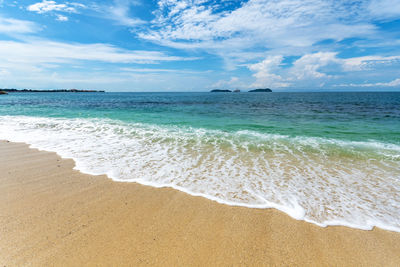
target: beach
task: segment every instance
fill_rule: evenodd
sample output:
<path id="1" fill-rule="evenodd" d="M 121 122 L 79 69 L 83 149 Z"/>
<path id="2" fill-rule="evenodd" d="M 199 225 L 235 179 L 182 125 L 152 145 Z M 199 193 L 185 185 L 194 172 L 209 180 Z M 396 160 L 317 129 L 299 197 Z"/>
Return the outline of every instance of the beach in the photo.
<path id="1" fill-rule="evenodd" d="M 115 182 L 103 175 L 95 176 L 83 174 L 73 169 L 74 161 L 70 159 L 61 159 L 57 154 L 29 148 L 27 144 L 0 141 L 0 262 L 2 266 L 75 266 L 190 265 L 230 265 L 353 266 L 400 266 L 400 233 L 382 230 L 378 228 L 368 231 L 339 226 L 320 227 L 300 220 L 296 220 L 275 209 L 256 209 L 223 205 L 202 197 L 195 197 L 170 188 L 154 188 L 133 183 Z"/>

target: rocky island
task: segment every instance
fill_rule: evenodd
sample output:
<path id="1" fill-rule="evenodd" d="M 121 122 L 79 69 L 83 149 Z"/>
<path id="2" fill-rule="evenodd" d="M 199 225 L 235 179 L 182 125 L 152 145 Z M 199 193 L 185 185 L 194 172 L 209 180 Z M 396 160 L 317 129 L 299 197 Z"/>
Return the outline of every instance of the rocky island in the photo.
<path id="1" fill-rule="evenodd" d="M 272 92 L 272 90 L 268 88 L 264 88 L 266 89 L 257 89 L 251 90 L 248 92 Z"/>
<path id="2" fill-rule="evenodd" d="M 233 92 L 231 90 L 223 89 L 215 89 L 213 90 L 209 91 L 211 92 Z"/>
<path id="3" fill-rule="evenodd" d="M 247 91 L 252 93 L 255 92 L 272 92 L 272 90 L 268 88 L 263 88 L 265 89 L 255 89 Z M 212 89 L 214 90 L 209 91 L 214 93 L 215 92 L 219 93 L 224 92 L 224 93 L 227 92 L 232 92 L 231 90 L 225 89 Z M 233 92 L 237 93 L 241 91 L 239 89 L 235 89 Z"/>

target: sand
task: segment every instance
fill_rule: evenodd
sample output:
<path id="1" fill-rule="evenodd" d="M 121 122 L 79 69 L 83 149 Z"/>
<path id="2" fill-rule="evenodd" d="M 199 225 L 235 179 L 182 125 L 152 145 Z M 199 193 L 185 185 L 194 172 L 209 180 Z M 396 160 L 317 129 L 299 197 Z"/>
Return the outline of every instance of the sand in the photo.
<path id="1" fill-rule="evenodd" d="M 132 183 L 117 183 L 104 176 L 85 175 L 73 169 L 74 160 L 62 159 L 54 153 L 31 149 L 25 144 L 0 141 L 0 266 L 113 266 L 172 265 L 176 266 L 239 265 L 334 266 L 400 266 L 400 233 L 377 229 L 366 231 L 337 226 L 322 228 L 306 222 L 295 220 L 283 213 L 272 209 L 253 209 L 223 205 L 200 197 L 194 197 L 169 188 L 154 188 Z"/>

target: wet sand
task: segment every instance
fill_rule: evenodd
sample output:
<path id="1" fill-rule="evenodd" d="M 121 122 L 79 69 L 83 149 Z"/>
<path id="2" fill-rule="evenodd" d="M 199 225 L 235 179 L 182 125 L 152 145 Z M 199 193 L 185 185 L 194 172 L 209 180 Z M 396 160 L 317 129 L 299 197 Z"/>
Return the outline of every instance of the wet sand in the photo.
<path id="1" fill-rule="evenodd" d="M 62 159 L 54 153 L 29 149 L 26 144 L 0 141 L 0 266 L 110 266 L 173 265 L 178 266 L 231 265 L 340 266 L 400 266 L 400 233 L 381 230 L 364 231 L 343 227 L 332 227 L 322 228 L 306 222 L 295 220 L 283 213 L 272 209 L 254 209 L 227 206 L 199 197 L 194 197 L 169 188 L 158 189 L 137 184 L 113 182 L 105 176 L 86 175 L 74 170 L 74 161 Z"/>

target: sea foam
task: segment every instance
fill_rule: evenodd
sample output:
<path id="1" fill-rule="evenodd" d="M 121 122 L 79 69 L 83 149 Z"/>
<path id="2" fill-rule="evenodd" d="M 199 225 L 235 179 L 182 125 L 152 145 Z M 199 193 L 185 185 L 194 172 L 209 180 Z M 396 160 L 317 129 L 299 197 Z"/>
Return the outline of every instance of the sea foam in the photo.
<path id="1" fill-rule="evenodd" d="M 246 131 L 228 132 L 198 128 L 129 123 L 107 119 L 75 119 L 16 116 L 0 116 L 0 138 L 18 142 L 25 142 L 38 149 L 57 152 L 62 157 L 75 159 L 76 169 L 89 174 L 107 174 L 112 180 L 127 182 L 135 182 L 156 187 L 171 187 L 193 195 L 205 197 L 224 204 L 242 206 L 253 208 L 276 208 L 299 220 L 304 220 L 321 226 L 334 225 L 342 225 L 362 229 L 370 229 L 375 226 L 385 229 L 400 232 L 400 146 L 375 141 L 359 142 L 310 137 L 295 137 Z"/>

